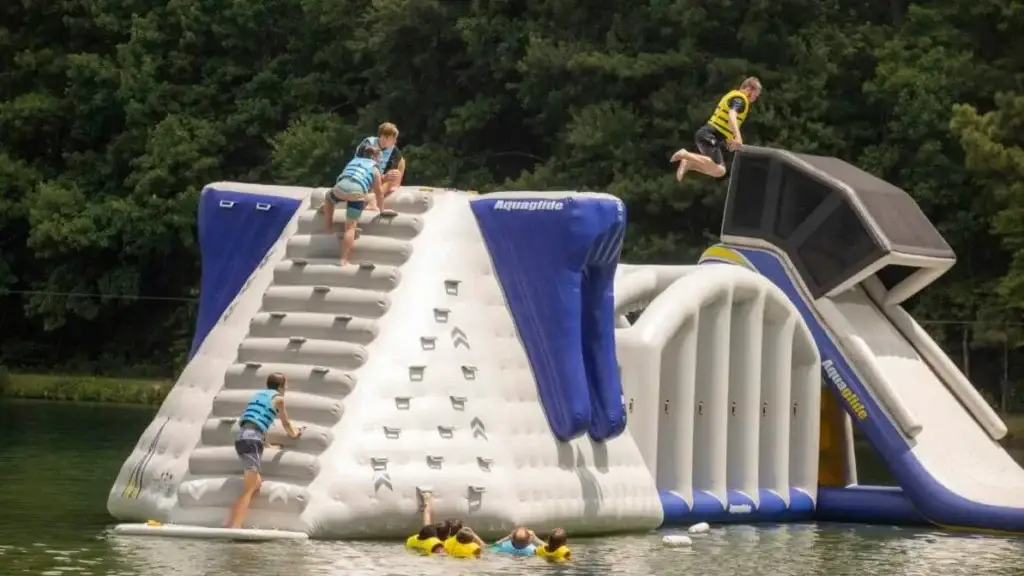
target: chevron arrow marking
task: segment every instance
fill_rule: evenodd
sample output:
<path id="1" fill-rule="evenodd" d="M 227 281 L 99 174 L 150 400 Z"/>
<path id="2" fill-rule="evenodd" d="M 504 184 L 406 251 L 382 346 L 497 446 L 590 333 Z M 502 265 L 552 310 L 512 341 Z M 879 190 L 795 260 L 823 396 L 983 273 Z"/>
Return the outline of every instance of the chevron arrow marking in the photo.
<path id="1" fill-rule="evenodd" d="M 374 476 L 374 484 L 373 482 L 375 492 L 379 491 L 383 487 L 385 487 L 393 492 L 393 487 L 391 481 L 389 472 L 377 472 Z"/>
<path id="2" fill-rule="evenodd" d="M 288 485 L 281 483 L 275 483 L 269 491 L 268 502 L 273 503 L 278 500 L 283 503 L 287 503 L 291 495 L 291 491 Z"/>
<path id="3" fill-rule="evenodd" d="M 485 426 L 482 421 L 478 417 L 474 417 L 471 421 L 470 425 L 473 432 L 473 438 L 482 437 L 486 442 L 488 439 Z"/>
<path id="4" fill-rule="evenodd" d="M 462 347 L 469 349 L 471 348 L 466 335 L 460 328 L 456 327 L 452 329 L 450 334 L 453 345 L 455 348 Z"/>

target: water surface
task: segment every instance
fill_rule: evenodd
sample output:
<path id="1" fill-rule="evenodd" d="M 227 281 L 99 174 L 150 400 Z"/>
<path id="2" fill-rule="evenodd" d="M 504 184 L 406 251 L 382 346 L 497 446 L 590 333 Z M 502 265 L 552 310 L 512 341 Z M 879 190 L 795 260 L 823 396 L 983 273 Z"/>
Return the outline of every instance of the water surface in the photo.
<path id="1" fill-rule="evenodd" d="M 291 576 L 314 575 L 526 575 L 530 574 L 587 575 L 787 576 L 902 575 L 910 576 L 1024 574 L 1024 539 L 950 534 L 938 531 L 849 525 L 728 526 L 694 538 L 692 549 L 672 549 L 661 546 L 662 533 L 572 541 L 576 561 L 567 565 L 548 565 L 535 559 L 491 556 L 479 561 L 419 557 L 405 553 L 399 543 L 323 542 L 231 543 L 115 536 L 108 531 L 114 522 L 105 511 L 106 495 L 121 465 L 155 412 L 150 408 L 0 401 L 0 576 L 24 574 L 57 575 L 191 576 L 279 574 Z M 868 470 L 864 480 L 885 477 L 884 470 Z"/>

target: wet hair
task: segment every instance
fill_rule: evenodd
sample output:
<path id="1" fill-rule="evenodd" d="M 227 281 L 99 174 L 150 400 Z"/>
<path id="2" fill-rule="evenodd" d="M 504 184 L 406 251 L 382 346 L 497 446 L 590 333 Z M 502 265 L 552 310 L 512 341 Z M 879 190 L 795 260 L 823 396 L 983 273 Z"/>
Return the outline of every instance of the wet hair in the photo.
<path id="1" fill-rule="evenodd" d="M 511 540 L 513 546 L 518 549 L 523 548 L 530 544 L 530 538 L 529 531 L 524 527 L 518 527 L 513 532 Z"/>
<path id="2" fill-rule="evenodd" d="M 434 524 L 435 529 L 437 537 L 442 540 L 445 540 L 449 538 L 451 534 L 451 525 L 446 521 L 444 522 L 439 522 Z"/>
<path id="3" fill-rule="evenodd" d="M 286 377 L 280 373 L 276 372 L 271 374 L 267 377 L 266 386 L 268 389 L 275 390 L 279 390 L 285 386 L 286 382 Z"/>
<path id="4" fill-rule="evenodd" d="M 450 529 L 449 533 L 454 537 L 464 526 L 463 521 L 456 519 L 450 519 L 446 521 Z"/>
<path id="5" fill-rule="evenodd" d="M 417 538 L 419 540 L 426 540 L 437 537 L 437 529 L 435 524 L 431 524 L 429 525 L 424 525 L 418 533 Z"/>
<path id="6" fill-rule="evenodd" d="M 359 149 L 359 157 L 364 158 L 372 159 L 377 157 L 380 153 L 380 149 L 372 146 L 364 146 Z"/>
<path id="7" fill-rule="evenodd" d="M 377 134 L 378 138 L 397 137 L 399 133 L 397 126 L 393 123 L 389 122 L 386 122 L 381 124 L 378 128 Z"/>
<path id="8" fill-rule="evenodd" d="M 565 546 L 567 542 L 567 534 L 565 530 L 560 528 L 557 528 L 552 531 L 548 538 L 546 547 L 548 552 L 552 552 L 563 546 Z"/>
<path id="9" fill-rule="evenodd" d="M 457 542 L 461 544 L 471 544 L 474 540 L 474 536 L 473 531 L 467 527 L 463 527 L 457 531 L 454 536 Z"/>

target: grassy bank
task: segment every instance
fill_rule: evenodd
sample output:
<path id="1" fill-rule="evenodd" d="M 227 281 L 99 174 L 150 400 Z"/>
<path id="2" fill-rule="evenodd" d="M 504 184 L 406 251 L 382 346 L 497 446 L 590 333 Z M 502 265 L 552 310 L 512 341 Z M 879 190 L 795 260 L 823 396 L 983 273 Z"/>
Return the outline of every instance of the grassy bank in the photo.
<path id="1" fill-rule="evenodd" d="M 12 398 L 64 401 L 97 402 L 148 405 L 159 405 L 169 392 L 173 385 L 172 381 L 96 377 L 91 376 L 9 373 L 0 372 L 0 396 Z"/>

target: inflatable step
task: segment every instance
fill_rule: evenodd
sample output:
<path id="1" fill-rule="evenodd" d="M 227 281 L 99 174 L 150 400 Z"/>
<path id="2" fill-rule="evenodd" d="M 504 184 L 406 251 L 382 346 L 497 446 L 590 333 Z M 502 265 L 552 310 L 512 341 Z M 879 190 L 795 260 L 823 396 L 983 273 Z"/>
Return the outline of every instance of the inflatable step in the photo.
<path id="1" fill-rule="evenodd" d="M 423 227 L 424 220 L 422 216 L 406 214 L 382 215 L 378 212 L 364 211 L 359 221 L 358 227 L 362 237 L 378 236 L 406 240 L 412 239 L 419 234 Z M 299 216 L 298 225 L 296 235 L 316 235 L 325 233 L 323 225 L 324 217 L 320 211 L 304 211 Z M 345 219 L 344 210 L 336 210 L 334 215 L 332 229 L 339 234 L 343 232 Z"/>
<path id="2" fill-rule="evenodd" d="M 268 376 L 273 373 L 282 373 L 288 379 L 288 390 L 291 395 L 298 392 L 335 399 L 341 399 L 348 395 L 355 388 L 356 378 L 350 373 L 341 369 L 319 366 L 251 361 L 230 365 L 225 373 L 224 390 L 247 390 L 252 391 L 264 389 Z"/>
<path id="3" fill-rule="evenodd" d="M 271 286 L 263 295 L 262 309 L 271 312 L 307 312 L 350 316 L 362 318 L 375 319 L 382 317 L 387 311 L 391 303 L 388 295 L 378 291 L 322 286 L 293 287 L 289 286 Z"/>
<path id="4" fill-rule="evenodd" d="M 340 267 L 338 258 L 319 258 L 315 259 L 294 259 L 284 260 L 276 264 L 274 270 L 274 281 L 275 285 L 294 286 L 314 286 L 343 287 L 388 292 L 395 289 L 401 281 L 401 272 L 396 266 L 376 265 L 371 269 L 350 266 Z"/>
<path id="5" fill-rule="evenodd" d="M 286 449 L 281 449 L 268 446 L 264 451 L 261 464 L 261 475 L 266 479 L 286 482 L 302 486 L 308 485 L 319 474 L 320 466 L 317 456 Z M 210 447 L 202 446 L 195 449 L 189 459 L 189 473 L 194 476 L 243 477 L 243 465 L 236 452 L 234 446 L 220 446 Z"/>
<path id="6" fill-rule="evenodd" d="M 385 202 L 385 209 L 394 211 L 400 214 L 424 214 L 433 207 L 433 197 L 430 189 L 425 189 L 418 187 L 400 187 L 397 191 L 390 195 Z M 314 189 L 310 197 L 310 206 L 312 210 L 318 210 L 323 203 L 328 189 L 324 188 Z"/>
<path id="7" fill-rule="evenodd" d="M 288 438 L 279 423 L 272 430 L 268 438 L 269 442 L 280 444 L 291 450 L 311 454 L 319 454 L 325 451 L 333 439 L 333 435 L 328 427 L 311 425 L 307 424 L 302 436 L 297 439 Z M 201 438 L 202 445 L 211 447 L 218 446 L 233 446 L 238 432 L 238 423 L 236 417 L 226 417 L 209 419 L 202 425 Z"/>
<path id="8" fill-rule="evenodd" d="M 225 510 L 216 517 L 224 516 L 242 490 L 242 476 L 238 475 L 187 479 L 179 485 L 177 492 L 179 505 L 184 508 L 217 507 Z M 289 482 L 269 480 L 264 477 L 261 489 L 251 500 L 250 511 L 270 511 L 295 515 L 299 515 L 304 511 L 310 500 L 310 495 L 307 489 Z"/>
<path id="9" fill-rule="evenodd" d="M 241 362 L 258 361 L 311 365 L 348 370 L 354 370 L 364 365 L 368 358 L 367 349 L 361 345 L 330 340 L 310 339 L 298 336 L 286 338 L 245 338 L 239 346 L 237 361 Z"/>
<path id="10" fill-rule="evenodd" d="M 286 407 L 294 426 L 302 426 L 315 425 L 329 428 L 340 420 L 344 411 L 342 401 L 304 393 L 288 391 L 286 398 Z M 222 390 L 214 399 L 210 419 L 224 419 L 226 423 L 235 421 L 242 413 L 257 390 Z M 288 444 L 296 441 L 293 439 L 287 439 Z M 280 423 L 274 426 L 279 427 Z"/>
<path id="11" fill-rule="evenodd" d="M 300 312 L 260 312 L 250 321 L 249 337 L 264 338 L 275 338 L 302 337 L 313 339 L 338 341 L 362 345 L 366 345 L 373 341 L 379 332 L 379 326 L 375 320 L 356 318 L 351 316 Z"/>
<path id="12" fill-rule="evenodd" d="M 412 256 L 413 246 L 410 241 L 376 236 L 363 236 L 356 241 L 350 260 L 354 262 L 366 261 L 383 266 L 402 266 Z M 332 259 L 340 259 L 341 249 L 341 240 L 334 235 L 319 234 L 317 235 L 295 235 L 288 239 L 285 256 L 291 259 L 301 258 Z"/>

